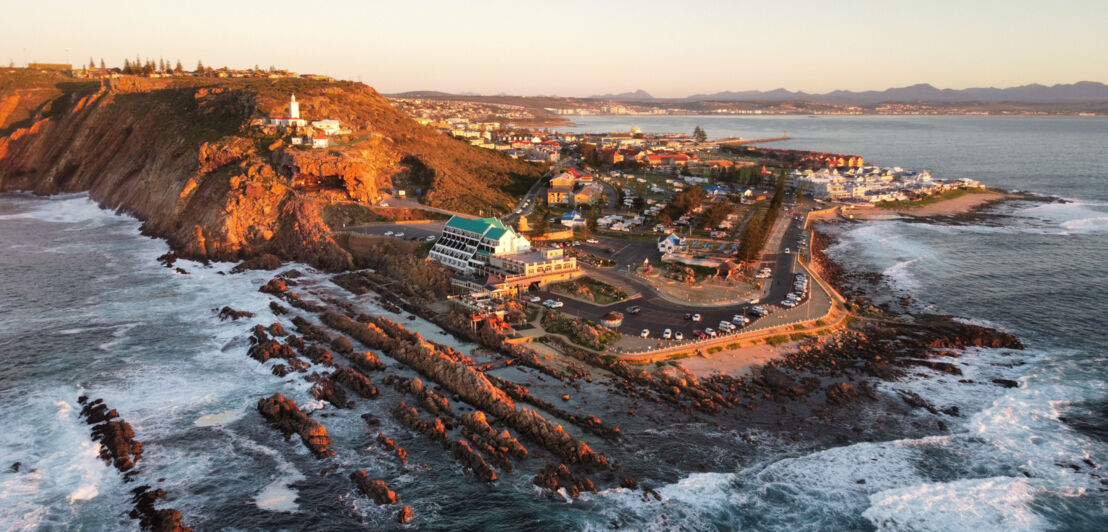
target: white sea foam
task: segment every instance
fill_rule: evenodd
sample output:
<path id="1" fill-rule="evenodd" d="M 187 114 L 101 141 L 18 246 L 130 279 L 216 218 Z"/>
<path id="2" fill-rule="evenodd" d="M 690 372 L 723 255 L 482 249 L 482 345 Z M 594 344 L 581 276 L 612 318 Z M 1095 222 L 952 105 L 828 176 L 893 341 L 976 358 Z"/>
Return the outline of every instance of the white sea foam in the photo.
<path id="1" fill-rule="evenodd" d="M 194 425 L 200 427 L 224 426 L 240 419 L 246 414 L 245 409 L 230 409 L 217 413 L 202 416 L 194 421 Z"/>
<path id="2" fill-rule="evenodd" d="M 1045 530 L 1049 524 L 1029 507 L 1038 490 L 1030 486 L 1026 479 L 994 478 L 963 480 L 939 484 L 926 484 L 884 491 L 870 496 L 871 506 L 861 514 L 880 530 L 895 530 L 942 531 L 958 529 L 980 531 Z"/>

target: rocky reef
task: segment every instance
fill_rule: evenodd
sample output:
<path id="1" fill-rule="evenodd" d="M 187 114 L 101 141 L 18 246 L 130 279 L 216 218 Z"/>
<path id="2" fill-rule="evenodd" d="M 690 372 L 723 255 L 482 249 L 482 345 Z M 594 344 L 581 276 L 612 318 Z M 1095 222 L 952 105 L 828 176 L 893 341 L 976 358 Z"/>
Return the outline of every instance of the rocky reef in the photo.
<path id="1" fill-rule="evenodd" d="M 276 392 L 273 396 L 259 400 L 257 408 L 263 417 L 287 436 L 298 433 L 304 444 L 317 458 L 321 458 L 334 455 L 330 448 L 331 441 L 325 428 L 306 414 L 299 410 L 295 402 Z"/>

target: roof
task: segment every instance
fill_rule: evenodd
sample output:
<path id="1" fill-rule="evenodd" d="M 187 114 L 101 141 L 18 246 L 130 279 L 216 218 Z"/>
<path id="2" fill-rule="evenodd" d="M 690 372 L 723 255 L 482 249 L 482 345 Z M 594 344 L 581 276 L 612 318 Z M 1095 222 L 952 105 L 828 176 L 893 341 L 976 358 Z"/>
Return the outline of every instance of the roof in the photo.
<path id="1" fill-rule="evenodd" d="M 446 224 L 447 226 L 469 232 L 483 235 L 490 238 L 497 239 L 501 238 L 508 230 L 501 221 L 495 218 L 469 219 L 457 216 L 453 216 Z"/>

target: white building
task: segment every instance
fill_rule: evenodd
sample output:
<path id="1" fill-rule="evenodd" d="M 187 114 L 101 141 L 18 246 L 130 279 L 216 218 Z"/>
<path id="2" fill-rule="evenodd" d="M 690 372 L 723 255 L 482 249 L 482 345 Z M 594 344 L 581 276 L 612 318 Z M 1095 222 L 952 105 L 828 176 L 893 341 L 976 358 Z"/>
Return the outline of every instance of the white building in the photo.
<path id="1" fill-rule="evenodd" d="M 486 264 L 492 255 L 522 253 L 531 251 L 530 242 L 495 218 L 469 219 L 454 216 L 446 224 L 441 235 L 429 253 L 429 257 L 438 261 L 451 269 L 466 275 L 473 275 L 478 268 Z"/>
<path id="2" fill-rule="evenodd" d="M 326 120 L 320 120 L 311 122 L 312 127 L 326 135 L 330 136 L 339 133 L 341 129 L 341 123 L 337 120 L 330 119 Z"/>
<path id="3" fill-rule="evenodd" d="M 295 99 L 295 95 L 290 95 L 289 110 L 289 115 L 286 117 L 275 117 L 268 120 L 269 125 L 283 128 L 292 127 L 305 127 L 308 122 L 300 117 L 299 108 L 299 104 Z"/>

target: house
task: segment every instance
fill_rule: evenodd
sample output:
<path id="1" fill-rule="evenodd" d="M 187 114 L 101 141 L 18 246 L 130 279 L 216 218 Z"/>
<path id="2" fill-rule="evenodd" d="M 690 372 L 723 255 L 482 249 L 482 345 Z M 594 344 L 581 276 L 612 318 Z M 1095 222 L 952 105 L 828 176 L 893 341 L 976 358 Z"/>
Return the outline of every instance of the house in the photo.
<path id="1" fill-rule="evenodd" d="M 571 228 L 580 227 L 586 224 L 585 218 L 577 211 L 569 211 L 560 218 L 561 225 Z"/>
<path id="2" fill-rule="evenodd" d="M 329 147 L 329 138 L 327 135 L 317 134 L 312 137 L 311 148 L 325 148 Z"/>
<path id="3" fill-rule="evenodd" d="M 581 205 L 590 205 L 598 202 L 603 194 L 603 188 L 601 185 L 593 183 L 586 186 L 572 194 L 572 205 L 576 206 Z"/>
<path id="4" fill-rule="evenodd" d="M 568 204 L 572 193 L 572 186 L 560 186 L 558 187 L 550 187 L 547 192 L 547 202 L 549 205 L 564 204 Z"/>
<path id="5" fill-rule="evenodd" d="M 329 136 L 337 133 L 341 130 L 341 126 L 338 120 L 329 119 L 327 120 L 320 120 L 311 122 L 312 127 Z"/>
<path id="6" fill-rule="evenodd" d="M 675 234 L 671 233 L 664 236 L 659 237 L 657 245 L 659 252 L 665 254 L 684 249 L 686 241 Z"/>
<path id="7" fill-rule="evenodd" d="M 550 183 L 550 188 L 559 187 L 572 187 L 577 179 L 575 175 L 569 172 L 564 172 L 551 178 Z"/>

